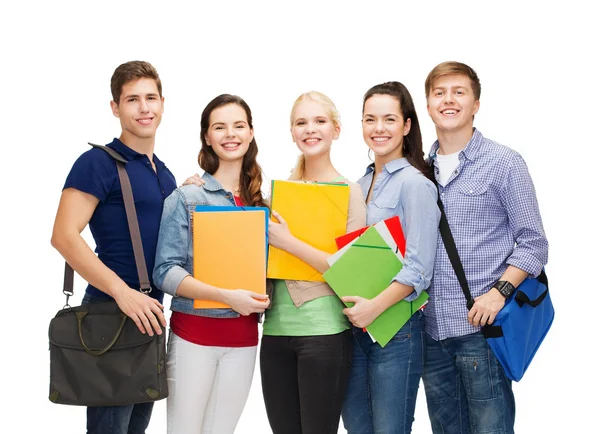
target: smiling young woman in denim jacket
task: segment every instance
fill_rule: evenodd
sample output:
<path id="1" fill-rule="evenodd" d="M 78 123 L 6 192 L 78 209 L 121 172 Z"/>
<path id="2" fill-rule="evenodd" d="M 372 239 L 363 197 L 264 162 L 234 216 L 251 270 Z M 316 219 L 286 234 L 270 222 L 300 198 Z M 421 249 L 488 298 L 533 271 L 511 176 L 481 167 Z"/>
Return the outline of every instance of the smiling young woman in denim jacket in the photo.
<path id="1" fill-rule="evenodd" d="M 412 98 L 405 86 L 398 82 L 388 82 L 370 88 L 364 96 L 362 125 L 364 140 L 375 156 L 374 164 L 369 166 L 365 175 L 358 181 L 367 204 L 367 224 L 373 224 L 393 216 L 399 216 L 406 240 L 403 268 L 385 290 L 372 300 L 354 296 L 342 298 L 355 304 L 344 311 L 352 323 L 355 342 L 348 391 L 342 415 L 348 434 L 368 434 L 375 433 L 396 434 L 411 433 L 418 387 L 423 369 L 423 342 L 424 318 L 421 311 L 417 311 L 384 348 L 374 341 L 363 330 L 390 306 L 403 300 L 413 301 L 430 285 L 437 244 L 437 236 L 440 214 L 437 204 L 437 191 L 428 167 L 424 160 L 419 124 Z"/>
<path id="2" fill-rule="evenodd" d="M 272 307 L 266 312 L 260 356 L 261 375 L 265 402 L 270 426 L 275 434 L 333 434 L 337 433 L 351 365 L 352 339 L 349 322 L 342 312 L 344 306 L 329 286 L 323 282 L 275 280 Z M 289 180 L 349 183 L 331 164 L 330 153 L 332 143 L 340 134 L 339 114 L 333 102 L 326 96 L 317 92 L 309 92 L 300 96 L 293 106 L 290 119 L 292 139 L 302 153 L 297 166 Z M 269 224 L 269 243 L 294 255 L 322 273 L 329 267 L 326 260 L 329 255 L 295 238 L 288 229 L 283 217 L 274 209 L 273 214 L 280 222 Z M 365 225 L 365 206 L 359 186 L 350 182 L 350 200 L 346 230 L 352 231 Z"/>
<path id="3" fill-rule="evenodd" d="M 255 159 L 258 151 L 253 131 L 251 111 L 245 101 L 236 96 L 224 94 L 213 99 L 204 110 L 201 117 L 201 148 L 198 159 L 200 167 L 205 171 L 203 177 L 204 185 L 186 185 L 177 189 L 165 200 L 158 241 L 156 261 L 153 276 L 156 287 L 172 296 L 167 368 L 169 395 L 167 402 L 167 427 L 169 433 L 233 433 L 246 401 L 251 386 L 258 341 L 258 315 L 270 305 L 267 297 L 243 289 L 225 290 L 203 283 L 192 276 L 192 256 L 191 215 L 197 205 L 236 206 L 236 205 L 265 206 L 261 191 L 261 170 Z M 232 309 L 193 309 L 193 299 L 215 300 L 231 305 Z"/>

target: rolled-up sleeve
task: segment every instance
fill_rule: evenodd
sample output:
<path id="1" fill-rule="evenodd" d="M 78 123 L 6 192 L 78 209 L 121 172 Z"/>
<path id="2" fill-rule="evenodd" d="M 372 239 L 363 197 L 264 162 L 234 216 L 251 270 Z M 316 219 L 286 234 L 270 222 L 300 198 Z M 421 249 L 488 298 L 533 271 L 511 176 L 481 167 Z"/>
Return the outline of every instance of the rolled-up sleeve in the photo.
<path id="1" fill-rule="evenodd" d="M 164 202 L 156 253 L 155 266 L 153 272 L 153 280 L 157 288 L 170 295 L 176 296 L 176 292 L 182 280 L 190 274 L 185 267 L 188 261 L 188 253 L 191 241 L 190 232 L 190 218 L 184 196 L 179 190 L 175 190 Z"/>
<path id="2" fill-rule="evenodd" d="M 405 285 L 413 287 L 414 291 L 404 299 L 408 301 L 413 301 L 420 295 L 422 291 L 428 288 L 431 282 L 437 245 L 437 235 L 440 217 L 440 211 L 437 205 L 437 191 L 433 183 L 423 176 L 418 176 L 404 182 L 400 194 L 398 214 L 404 217 L 401 221 L 406 241 L 406 248 L 403 266 L 394 280 Z"/>
<path id="3" fill-rule="evenodd" d="M 507 212 L 509 225 L 515 241 L 515 248 L 507 260 L 508 264 L 527 272 L 532 276 L 538 276 L 548 260 L 548 243 L 544 230 L 533 183 L 525 162 L 520 155 L 515 154 L 511 162 L 501 193 L 501 200 Z"/>

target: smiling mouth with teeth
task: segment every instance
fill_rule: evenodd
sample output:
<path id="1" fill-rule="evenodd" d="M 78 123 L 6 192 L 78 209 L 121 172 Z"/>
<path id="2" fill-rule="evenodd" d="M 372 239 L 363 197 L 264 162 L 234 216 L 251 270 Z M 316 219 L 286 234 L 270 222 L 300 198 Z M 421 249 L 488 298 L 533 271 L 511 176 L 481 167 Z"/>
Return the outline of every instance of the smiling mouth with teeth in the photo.
<path id="1" fill-rule="evenodd" d="M 222 145 L 222 146 L 224 149 L 228 149 L 230 150 L 235 149 L 241 144 L 237 143 L 227 143 Z"/>
<path id="2" fill-rule="evenodd" d="M 372 138 L 372 140 L 377 143 L 382 143 L 387 141 L 391 138 L 389 137 L 376 137 Z"/>
<path id="3" fill-rule="evenodd" d="M 459 111 L 452 109 L 450 110 L 443 110 L 442 113 L 443 114 L 451 115 L 459 113 L 457 112 Z"/>
<path id="4" fill-rule="evenodd" d="M 137 122 L 143 124 L 143 125 L 147 125 L 151 123 L 153 119 L 154 118 L 143 118 L 141 119 L 137 119 Z"/>

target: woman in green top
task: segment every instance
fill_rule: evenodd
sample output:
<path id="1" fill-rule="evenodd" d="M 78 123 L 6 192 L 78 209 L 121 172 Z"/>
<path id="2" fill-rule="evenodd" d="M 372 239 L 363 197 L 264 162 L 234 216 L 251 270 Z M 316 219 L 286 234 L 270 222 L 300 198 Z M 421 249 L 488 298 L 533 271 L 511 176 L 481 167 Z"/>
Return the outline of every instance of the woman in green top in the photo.
<path id="1" fill-rule="evenodd" d="M 293 281 L 275 280 L 271 309 L 266 312 L 260 355 L 260 361 L 263 393 L 269 421 L 274 434 L 320 434 L 337 433 L 350 370 L 353 340 L 348 319 L 342 312 L 344 306 L 328 285 L 323 282 Z M 341 128 L 338 111 L 330 98 L 318 92 L 308 92 L 300 96 L 293 105 L 290 119 L 292 137 L 302 154 L 289 180 L 316 182 L 342 182 L 350 184 L 350 200 L 348 213 L 347 232 L 363 227 L 366 219 L 366 209 L 359 186 L 346 180 L 332 165 L 330 155 L 332 142 L 338 139 Z M 279 222 L 269 224 L 269 243 L 299 258 L 321 273 L 325 272 L 329 266 L 326 260 L 330 255 L 299 240 L 291 234 L 283 217 L 273 210 L 273 214 Z"/>

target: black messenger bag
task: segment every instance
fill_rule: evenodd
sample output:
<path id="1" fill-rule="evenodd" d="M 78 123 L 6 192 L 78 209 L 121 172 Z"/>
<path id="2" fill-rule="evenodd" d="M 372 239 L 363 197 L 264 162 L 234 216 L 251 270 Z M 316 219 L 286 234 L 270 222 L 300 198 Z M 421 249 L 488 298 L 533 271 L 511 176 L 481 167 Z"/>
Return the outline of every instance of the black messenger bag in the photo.
<path id="1" fill-rule="evenodd" d="M 49 331 L 50 353 L 50 385 L 49 398 L 52 402 L 60 404 L 90 406 L 109 406 L 133 404 L 154 401 L 166 398 L 168 394 L 166 371 L 166 334 L 163 327 L 163 334 L 151 336 L 141 333 L 134 322 L 122 312 L 114 301 L 86 304 L 75 307 L 68 306 L 69 297 L 73 295 L 73 269 L 65 263 L 65 276 L 63 293 L 67 296 L 67 303 L 50 322 Z M 116 160 L 142 292 L 148 293 L 151 289 L 148 277 L 130 182 L 124 166 L 126 159 L 108 147 L 93 145 L 106 151 Z"/>

